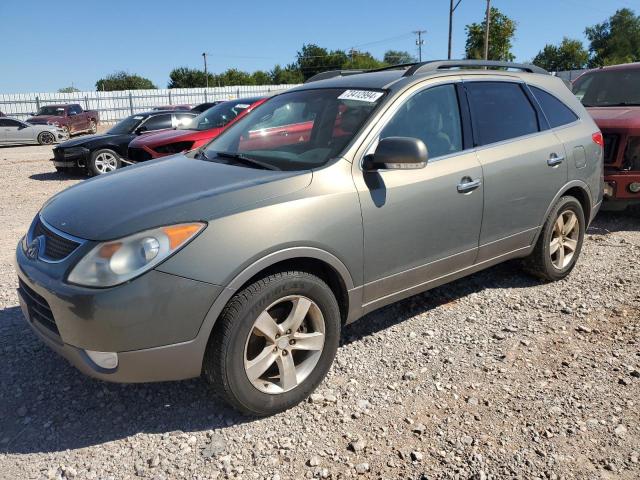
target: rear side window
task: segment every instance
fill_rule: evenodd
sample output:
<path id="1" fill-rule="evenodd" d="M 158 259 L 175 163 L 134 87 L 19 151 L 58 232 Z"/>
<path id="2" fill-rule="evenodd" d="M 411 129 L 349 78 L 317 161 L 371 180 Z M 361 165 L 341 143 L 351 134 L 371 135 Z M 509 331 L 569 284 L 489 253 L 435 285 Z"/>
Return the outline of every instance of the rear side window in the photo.
<path id="1" fill-rule="evenodd" d="M 529 99 L 519 84 L 506 82 L 467 82 L 465 86 L 471 111 L 474 134 L 477 146 L 486 145 L 538 132 L 539 128 L 537 114 Z"/>
<path id="2" fill-rule="evenodd" d="M 578 119 L 577 115 L 556 97 L 537 87 L 530 86 L 530 88 L 535 97 L 538 101 L 548 120 L 551 127 L 554 128 L 574 122 Z"/>
<path id="3" fill-rule="evenodd" d="M 146 121 L 142 126 L 143 129 L 147 131 L 172 128 L 172 114 L 162 114 L 160 115 L 153 116 Z"/>

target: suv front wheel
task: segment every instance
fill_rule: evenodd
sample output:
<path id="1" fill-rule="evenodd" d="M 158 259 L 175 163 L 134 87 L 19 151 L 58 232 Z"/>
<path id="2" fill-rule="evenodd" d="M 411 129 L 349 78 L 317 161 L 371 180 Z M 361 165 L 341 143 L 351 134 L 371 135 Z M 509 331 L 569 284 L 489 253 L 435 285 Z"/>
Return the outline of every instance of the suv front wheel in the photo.
<path id="1" fill-rule="evenodd" d="M 339 308 L 334 294 L 324 281 L 310 273 L 299 271 L 287 271 L 266 276 L 238 292 L 228 303 L 217 322 L 208 345 L 202 371 L 216 389 L 220 389 L 228 402 L 240 411 L 259 416 L 270 415 L 288 409 L 306 398 L 324 378 L 332 363 L 339 343 L 341 323 Z"/>
<path id="2" fill-rule="evenodd" d="M 525 268 L 534 275 L 546 280 L 555 281 L 565 278 L 574 268 L 582 248 L 586 226 L 583 208 L 578 200 L 570 196 L 565 196 L 558 201 L 550 213 L 544 225 L 534 250 L 530 256 L 525 259 Z"/>

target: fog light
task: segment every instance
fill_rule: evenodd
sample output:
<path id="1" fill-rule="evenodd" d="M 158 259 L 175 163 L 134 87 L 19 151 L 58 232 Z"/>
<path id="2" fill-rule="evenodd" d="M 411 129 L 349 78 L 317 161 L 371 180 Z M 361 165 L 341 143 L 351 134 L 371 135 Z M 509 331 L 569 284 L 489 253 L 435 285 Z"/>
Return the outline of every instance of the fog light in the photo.
<path id="1" fill-rule="evenodd" d="M 630 184 L 629 185 L 629 189 L 632 193 L 636 193 L 640 192 L 640 182 L 635 182 Z"/>
<path id="2" fill-rule="evenodd" d="M 604 196 L 609 197 L 613 197 L 614 195 L 615 188 L 614 184 L 609 182 L 605 182 L 604 185 Z"/>
<path id="3" fill-rule="evenodd" d="M 113 352 L 101 352 L 97 351 L 85 350 L 86 353 L 91 360 L 97 365 L 102 368 L 107 369 L 115 369 L 118 365 L 118 357 L 117 353 Z"/>

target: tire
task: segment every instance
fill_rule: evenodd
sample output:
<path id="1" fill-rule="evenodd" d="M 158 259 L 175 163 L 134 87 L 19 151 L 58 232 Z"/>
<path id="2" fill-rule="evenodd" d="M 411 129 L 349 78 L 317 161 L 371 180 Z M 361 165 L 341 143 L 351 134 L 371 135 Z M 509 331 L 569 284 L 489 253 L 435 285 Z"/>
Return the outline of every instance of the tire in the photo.
<path id="1" fill-rule="evenodd" d="M 119 156 L 115 151 L 108 149 L 100 149 L 91 153 L 87 167 L 88 173 L 91 176 L 100 175 L 114 171 L 119 168 L 121 168 L 121 160 Z"/>
<path id="2" fill-rule="evenodd" d="M 90 129 L 89 127 L 90 134 L 96 134 L 97 132 L 97 123 L 93 120 L 91 120 L 90 123 Z"/>
<path id="3" fill-rule="evenodd" d="M 50 145 L 54 143 L 55 143 L 55 135 L 52 133 L 47 131 L 43 131 L 38 134 L 37 140 L 40 145 Z"/>
<path id="4" fill-rule="evenodd" d="M 586 225 L 583 208 L 576 198 L 569 196 L 565 196 L 558 201 L 551 211 L 544 225 L 532 254 L 524 260 L 524 267 L 531 274 L 545 280 L 556 281 L 563 279 L 572 271 L 579 257 L 584 239 Z M 575 226 L 566 234 L 573 218 L 575 218 Z M 560 225 L 563 226 L 563 235 L 560 235 Z M 558 220 L 563 217 L 562 225 Z"/>
<path id="5" fill-rule="evenodd" d="M 69 127 L 65 125 L 60 127 L 68 140 L 69 139 L 71 138 L 71 132 Z"/>
<path id="6" fill-rule="evenodd" d="M 287 271 L 266 276 L 238 292 L 228 303 L 216 323 L 211 335 L 203 363 L 203 372 L 208 381 L 217 388 L 228 403 L 241 412 L 257 416 L 267 416 L 286 410 L 307 398 L 324 378 L 334 359 L 340 339 L 341 319 L 338 304 L 333 293 L 326 283 L 312 274 L 301 271 Z M 268 326 L 269 334 L 263 334 L 255 327 L 259 319 L 267 319 L 262 324 Z M 291 374 L 291 365 L 295 366 L 295 375 L 280 375 L 283 369 Z M 301 327 L 287 330 L 287 326 L 295 327 L 297 318 L 302 320 Z M 302 315 L 292 315 L 294 308 L 306 314 Z M 260 366 L 269 366 L 262 374 Z"/>

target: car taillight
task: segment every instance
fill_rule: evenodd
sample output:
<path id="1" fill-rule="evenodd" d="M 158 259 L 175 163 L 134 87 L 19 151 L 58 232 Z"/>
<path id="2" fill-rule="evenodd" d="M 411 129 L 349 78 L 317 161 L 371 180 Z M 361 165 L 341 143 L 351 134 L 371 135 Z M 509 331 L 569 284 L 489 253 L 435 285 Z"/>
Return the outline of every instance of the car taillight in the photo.
<path id="1" fill-rule="evenodd" d="M 599 131 L 595 133 L 593 133 L 592 138 L 593 142 L 598 145 L 602 148 L 604 148 L 604 139 L 602 133 Z"/>

